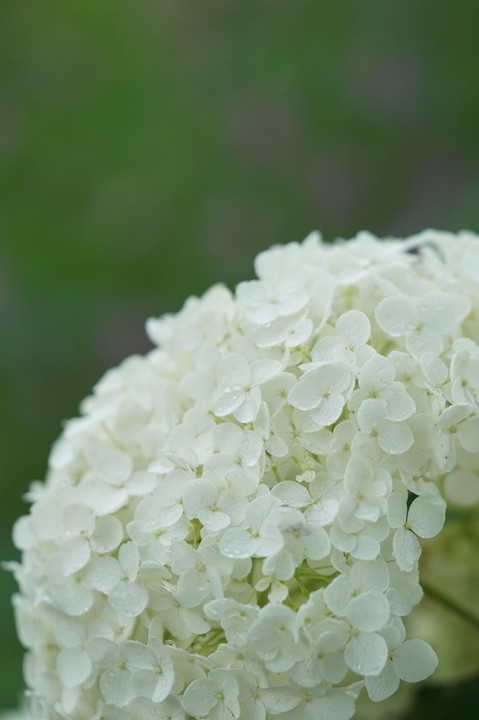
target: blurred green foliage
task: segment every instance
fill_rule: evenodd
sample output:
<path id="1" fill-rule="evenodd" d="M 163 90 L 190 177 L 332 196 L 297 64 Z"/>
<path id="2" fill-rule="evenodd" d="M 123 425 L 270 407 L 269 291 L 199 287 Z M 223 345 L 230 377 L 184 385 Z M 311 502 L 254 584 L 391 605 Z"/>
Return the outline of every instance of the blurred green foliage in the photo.
<path id="1" fill-rule="evenodd" d="M 149 346 L 142 331 L 145 317 L 178 310 L 187 294 L 202 292 L 216 280 L 231 284 L 251 276 L 253 255 L 273 243 L 300 240 L 310 229 L 320 228 L 328 239 L 367 228 L 379 234 L 407 234 L 427 226 L 479 229 L 479 113 L 477 37 L 479 24 L 476 1 L 354 0 L 42 0 L 2 0 L 0 7 L 0 557 L 17 557 L 9 539 L 12 521 L 26 509 L 20 498 L 31 480 L 43 477 L 49 447 L 61 429 L 60 419 L 76 414 L 78 403 L 105 369 L 132 352 L 144 352 Z M 10 603 L 14 583 L 6 573 L 1 576 L 0 708 L 15 704 L 21 685 L 21 650 L 15 638 Z"/>

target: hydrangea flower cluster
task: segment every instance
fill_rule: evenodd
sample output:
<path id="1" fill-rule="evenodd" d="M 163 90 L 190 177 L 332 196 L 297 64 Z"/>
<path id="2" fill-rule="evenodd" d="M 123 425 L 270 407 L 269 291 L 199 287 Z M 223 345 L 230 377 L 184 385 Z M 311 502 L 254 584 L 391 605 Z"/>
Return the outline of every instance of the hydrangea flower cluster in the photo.
<path id="1" fill-rule="evenodd" d="M 462 506 L 479 501 L 479 238 L 471 233 L 449 234 L 429 231 L 405 240 L 380 240 L 367 233 L 328 245 L 314 232 L 302 243 L 272 248 L 256 257 L 257 279 L 239 284 L 234 294 L 217 285 L 200 298 L 189 298 L 180 313 L 147 321 L 147 333 L 157 347 L 144 357 L 134 356 L 107 372 L 52 450 L 46 482 L 31 486 L 31 513 L 15 523 L 14 539 L 24 558 L 13 569 L 21 590 L 14 598 L 19 635 L 26 648 L 25 678 L 40 713 L 53 720 L 268 720 L 347 720 L 354 714 L 356 697 L 364 686 L 372 701 L 392 696 L 401 681 L 419 682 L 434 671 L 438 659 L 425 641 L 407 638 L 403 620 L 422 597 L 418 574 L 419 538 L 432 538 L 443 528 L 447 499 Z"/>

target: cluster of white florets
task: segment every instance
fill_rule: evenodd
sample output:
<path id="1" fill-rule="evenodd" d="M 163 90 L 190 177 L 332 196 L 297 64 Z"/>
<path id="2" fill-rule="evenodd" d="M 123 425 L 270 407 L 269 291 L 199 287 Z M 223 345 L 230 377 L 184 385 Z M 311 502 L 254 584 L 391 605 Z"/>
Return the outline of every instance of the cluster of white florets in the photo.
<path id="1" fill-rule="evenodd" d="M 315 233 L 302 243 L 272 248 L 256 258 L 257 280 L 239 284 L 234 295 L 219 285 L 200 298 L 190 298 L 180 313 L 148 321 L 147 333 L 158 347 L 144 357 L 133 357 L 107 373 L 82 405 L 82 417 L 68 422 L 51 455 L 47 482 L 30 488 L 31 512 L 15 524 L 14 538 L 24 557 L 14 571 L 21 589 L 15 601 L 20 638 L 27 649 L 25 672 L 28 685 L 44 716 L 80 720 L 232 720 L 348 720 L 354 713 L 355 699 L 364 685 L 371 699 L 379 701 L 393 694 L 401 681 L 420 681 L 433 672 L 438 658 L 423 640 L 406 638 L 403 620 L 422 597 L 418 574 L 419 540 L 437 535 L 445 522 L 445 497 L 464 506 L 479 500 L 479 238 L 467 232 L 456 236 L 429 231 L 406 241 L 377 239 L 364 232 L 352 241 L 325 245 Z"/>

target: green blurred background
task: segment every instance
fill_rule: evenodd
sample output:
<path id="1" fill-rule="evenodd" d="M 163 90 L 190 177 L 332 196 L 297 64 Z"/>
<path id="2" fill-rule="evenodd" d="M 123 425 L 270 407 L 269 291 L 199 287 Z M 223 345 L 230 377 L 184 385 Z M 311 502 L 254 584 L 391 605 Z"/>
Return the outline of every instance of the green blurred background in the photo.
<path id="1" fill-rule="evenodd" d="M 297 240 L 318 227 L 327 239 L 352 235 L 364 227 L 378 234 L 404 235 L 427 227 L 479 230 L 479 137 L 478 48 L 479 14 L 477 1 L 245 0 L 0 0 L 0 557 L 16 558 L 10 539 L 12 521 L 26 510 L 20 498 L 31 480 L 43 477 L 49 446 L 102 372 L 129 354 L 149 350 L 143 330 L 145 317 L 178 310 L 187 294 L 200 293 L 216 280 L 233 284 L 251 276 L 254 254 L 273 243 Z M 21 650 L 15 638 L 10 603 L 14 583 L 5 572 L 0 577 L 0 709 L 16 704 L 21 686 Z M 477 683 L 438 690 L 417 705 L 414 718 L 440 718 L 479 702 Z"/>

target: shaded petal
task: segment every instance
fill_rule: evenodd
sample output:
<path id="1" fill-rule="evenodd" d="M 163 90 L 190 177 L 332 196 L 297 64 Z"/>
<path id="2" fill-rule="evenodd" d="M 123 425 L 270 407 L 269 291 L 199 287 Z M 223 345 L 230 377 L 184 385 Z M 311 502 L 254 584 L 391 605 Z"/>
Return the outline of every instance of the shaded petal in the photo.
<path id="1" fill-rule="evenodd" d="M 457 431 L 457 435 L 462 446 L 467 452 L 474 453 L 479 453 L 479 418 L 475 417 L 461 423 L 458 427 Z"/>
<path id="2" fill-rule="evenodd" d="M 429 494 L 425 494 L 416 498 L 412 503 L 409 509 L 408 516 L 408 526 L 419 536 L 425 538 L 433 537 L 439 533 L 443 526 L 445 519 L 446 503 L 442 498 L 436 495 Z"/>
<path id="3" fill-rule="evenodd" d="M 421 549 L 418 541 L 415 535 L 404 527 L 402 527 L 397 529 L 393 539 L 393 548 L 396 561 L 400 569 L 406 571 L 410 571 L 414 569 L 421 553 Z"/>
<path id="4" fill-rule="evenodd" d="M 420 639 L 412 639 L 404 642 L 393 654 L 393 661 L 400 678 L 408 682 L 415 682 L 422 681 L 433 673 L 438 664 L 438 658 L 432 648 L 424 641 Z"/>
<path id="5" fill-rule="evenodd" d="M 60 681 L 65 688 L 72 688 L 81 685 L 87 678 L 91 669 L 91 661 L 86 652 L 77 646 L 70 648 L 63 648 L 59 653 L 57 657 L 57 670 Z"/>
<path id="6" fill-rule="evenodd" d="M 370 699 L 375 702 L 379 702 L 389 697 L 394 694 L 399 686 L 400 679 L 397 671 L 392 661 L 388 659 L 384 668 L 378 675 L 365 677 L 365 685 Z"/>

